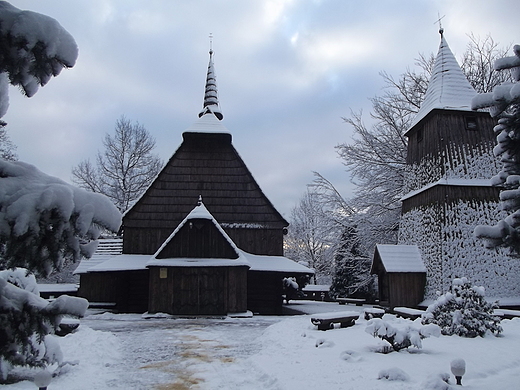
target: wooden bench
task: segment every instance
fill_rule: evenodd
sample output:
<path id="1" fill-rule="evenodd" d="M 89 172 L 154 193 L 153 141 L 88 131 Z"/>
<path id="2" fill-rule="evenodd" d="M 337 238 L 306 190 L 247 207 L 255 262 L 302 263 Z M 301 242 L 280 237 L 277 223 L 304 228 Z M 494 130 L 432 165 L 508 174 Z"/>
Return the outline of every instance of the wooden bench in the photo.
<path id="1" fill-rule="evenodd" d="M 355 304 L 357 306 L 361 306 L 366 303 L 366 300 L 364 299 L 352 298 L 337 298 L 336 301 L 341 305 L 347 304 L 347 303 L 351 304 Z"/>
<path id="2" fill-rule="evenodd" d="M 396 307 L 393 309 L 393 313 L 399 317 L 405 318 L 409 319 L 414 320 L 421 317 L 425 312 L 424 310 L 416 309 L 405 307 Z"/>
<path id="3" fill-rule="evenodd" d="M 323 313 L 312 315 L 311 320 L 312 324 L 317 326 L 319 330 L 328 330 L 334 328 L 334 323 L 339 323 L 341 328 L 349 327 L 354 325 L 356 320 L 359 318 L 360 313 L 352 311 L 347 312 L 339 312 Z"/>

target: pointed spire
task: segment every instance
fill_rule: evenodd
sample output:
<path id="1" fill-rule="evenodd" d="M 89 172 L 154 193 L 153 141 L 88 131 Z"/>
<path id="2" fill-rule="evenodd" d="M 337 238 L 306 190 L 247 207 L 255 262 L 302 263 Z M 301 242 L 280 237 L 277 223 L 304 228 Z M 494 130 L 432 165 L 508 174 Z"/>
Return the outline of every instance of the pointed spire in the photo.
<path id="1" fill-rule="evenodd" d="M 434 109 L 441 109 L 464 110 L 471 111 L 471 100 L 477 94 L 467 79 L 450 49 L 444 37 L 444 29 L 440 26 L 439 31 L 441 38 L 439 49 L 434 64 L 429 84 L 419 111 L 414 119 L 412 123 L 412 127 Z"/>
<path id="2" fill-rule="evenodd" d="M 213 62 L 212 37 L 210 33 L 210 49 L 209 54 L 210 56 L 207 74 L 203 107 L 203 110 L 199 113 L 199 117 L 211 113 L 215 115 L 219 120 L 223 120 L 223 115 L 220 109 L 218 100 L 218 96 L 215 72 Z"/>

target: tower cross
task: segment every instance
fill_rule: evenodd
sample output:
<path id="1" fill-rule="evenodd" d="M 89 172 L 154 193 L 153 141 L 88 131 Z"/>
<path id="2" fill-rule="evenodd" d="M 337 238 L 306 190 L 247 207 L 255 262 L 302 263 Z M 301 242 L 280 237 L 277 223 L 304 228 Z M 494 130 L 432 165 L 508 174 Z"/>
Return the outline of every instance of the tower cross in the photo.
<path id="1" fill-rule="evenodd" d="M 445 16 L 444 14 L 441 18 L 440 15 L 441 14 L 438 14 L 439 18 L 434 22 L 434 24 L 438 23 L 439 25 L 439 33 L 442 35 L 444 31 L 444 28 L 443 30 L 441 21 Z"/>

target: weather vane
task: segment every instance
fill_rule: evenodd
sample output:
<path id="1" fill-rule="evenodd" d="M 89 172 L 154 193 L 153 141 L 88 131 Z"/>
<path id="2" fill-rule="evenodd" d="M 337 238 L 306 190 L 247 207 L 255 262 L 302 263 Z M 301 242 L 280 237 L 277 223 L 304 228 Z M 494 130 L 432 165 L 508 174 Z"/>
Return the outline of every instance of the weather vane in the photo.
<path id="1" fill-rule="evenodd" d="M 439 18 L 434 22 L 434 24 L 438 23 L 439 25 L 439 33 L 442 35 L 444 31 L 444 28 L 443 30 L 441 21 L 445 16 L 445 15 L 441 17 L 440 16 L 439 12 L 438 14 Z"/>

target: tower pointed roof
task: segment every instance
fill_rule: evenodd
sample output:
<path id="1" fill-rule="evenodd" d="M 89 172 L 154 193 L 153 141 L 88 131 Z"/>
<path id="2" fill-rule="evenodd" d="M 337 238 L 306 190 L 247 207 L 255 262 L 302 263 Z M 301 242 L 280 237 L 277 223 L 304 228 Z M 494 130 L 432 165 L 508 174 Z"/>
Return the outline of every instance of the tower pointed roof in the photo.
<path id="1" fill-rule="evenodd" d="M 214 68 L 213 59 L 213 51 L 211 47 L 208 55 L 210 55 L 207 74 L 204 97 L 203 108 L 199 115 L 201 117 L 207 114 L 212 114 L 219 120 L 223 120 L 223 115 L 220 108 L 218 98 L 218 94 L 216 80 L 216 76 Z"/>
<path id="2" fill-rule="evenodd" d="M 456 110 L 471 111 L 471 100 L 477 94 L 467 79 L 450 49 L 446 40 L 443 34 L 444 30 L 441 28 L 439 32 L 441 36 L 441 40 L 439 48 L 434 64 L 431 76 L 424 100 L 417 114 L 412 123 L 412 127 L 414 126 L 429 113 L 435 109 L 449 109 Z"/>

